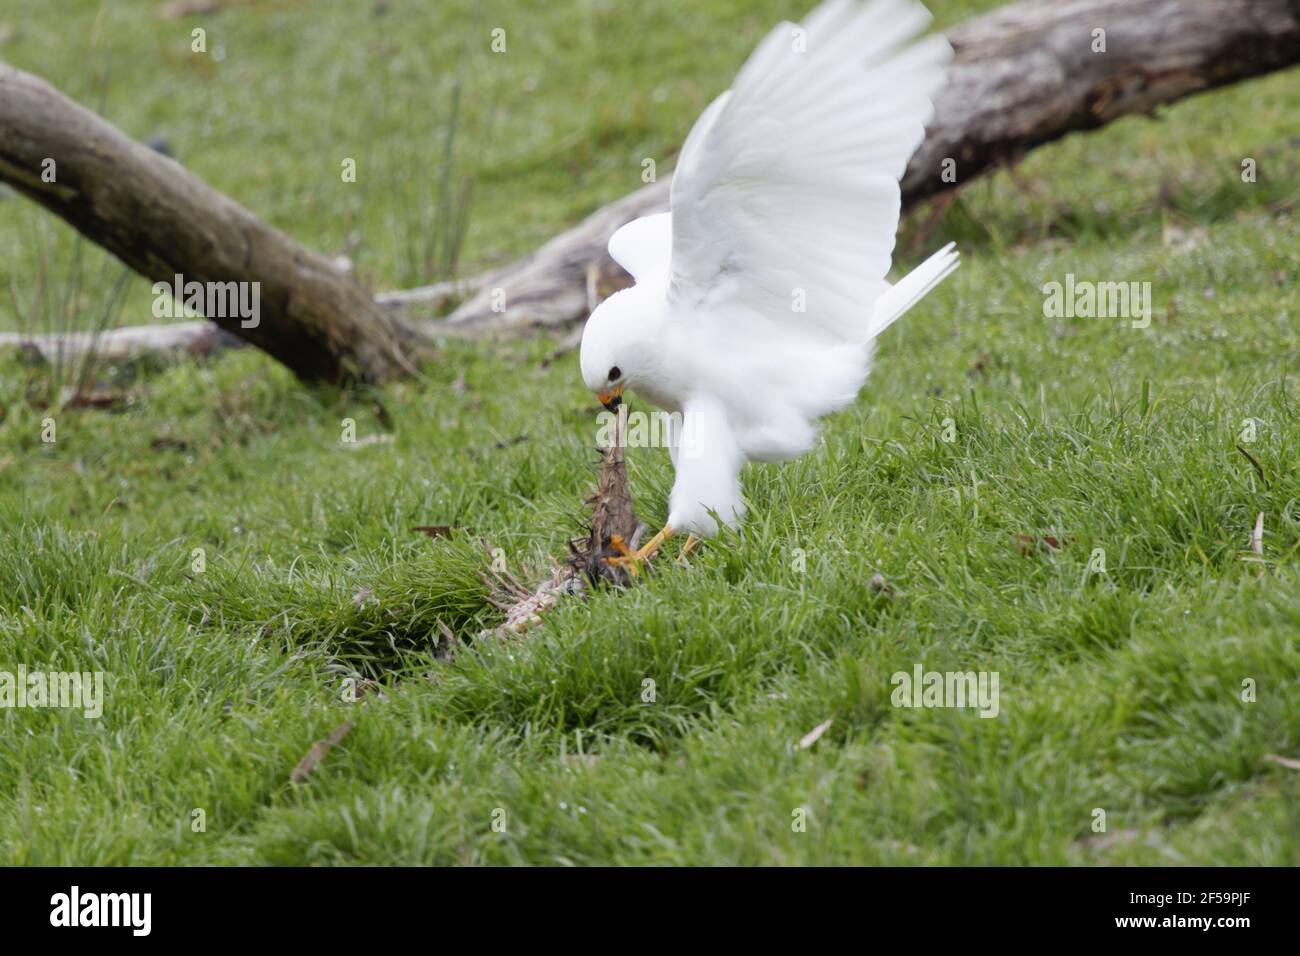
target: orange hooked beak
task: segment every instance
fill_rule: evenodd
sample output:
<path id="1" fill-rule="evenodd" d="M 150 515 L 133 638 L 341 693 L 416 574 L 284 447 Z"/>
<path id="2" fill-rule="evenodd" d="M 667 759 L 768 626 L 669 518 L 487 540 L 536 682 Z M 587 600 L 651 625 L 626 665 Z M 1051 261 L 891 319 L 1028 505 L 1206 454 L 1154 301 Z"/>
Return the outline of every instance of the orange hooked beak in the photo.
<path id="1" fill-rule="evenodd" d="M 623 385 L 619 384 L 607 391 L 597 393 L 597 398 L 606 409 L 610 411 L 615 411 L 622 402 Z"/>

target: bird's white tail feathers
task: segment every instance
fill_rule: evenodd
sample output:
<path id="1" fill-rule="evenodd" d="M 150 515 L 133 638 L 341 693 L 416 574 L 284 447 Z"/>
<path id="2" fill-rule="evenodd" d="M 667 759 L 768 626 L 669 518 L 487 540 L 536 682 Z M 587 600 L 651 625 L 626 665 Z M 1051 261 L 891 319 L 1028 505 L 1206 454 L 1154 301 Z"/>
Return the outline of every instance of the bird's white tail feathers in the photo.
<path id="1" fill-rule="evenodd" d="M 877 299 L 871 316 L 869 340 L 878 336 L 957 268 L 959 264 L 959 255 L 954 243 L 949 243 L 905 276 Z"/>

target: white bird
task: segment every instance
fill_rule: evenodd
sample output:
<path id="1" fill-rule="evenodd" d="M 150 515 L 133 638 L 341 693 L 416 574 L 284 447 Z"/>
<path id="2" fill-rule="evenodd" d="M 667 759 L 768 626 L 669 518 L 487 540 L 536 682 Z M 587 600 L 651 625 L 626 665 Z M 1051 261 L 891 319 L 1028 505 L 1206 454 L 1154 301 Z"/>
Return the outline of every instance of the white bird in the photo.
<path id="1" fill-rule="evenodd" d="M 900 178 L 922 140 L 952 49 L 939 34 L 914 41 L 931 19 L 917 0 L 829 0 L 798 25 L 781 23 L 758 46 L 732 84 L 698 118 L 683 147 L 671 186 L 671 211 L 628 222 L 609 239 L 609 254 L 634 277 L 635 286 L 612 295 L 592 313 L 583 332 L 580 364 L 584 382 L 609 409 L 617 406 L 628 388 L 671 414 L 670 453 L 676 470 L 666 527 L 637 552 L 623 549 L 633 569 L 675 532 L 690 532 L 687 551 L 724 524 L 738 524 L 744 513 L 739 477 L 746 460 L 780 460 L 806 453 L 815 441 L 817 419 L 854 401 L 867 376 L 876 337 L 958 266 L 957 254 L 951 243 L 891 287 L 887 280 L 900 212 Z"/>

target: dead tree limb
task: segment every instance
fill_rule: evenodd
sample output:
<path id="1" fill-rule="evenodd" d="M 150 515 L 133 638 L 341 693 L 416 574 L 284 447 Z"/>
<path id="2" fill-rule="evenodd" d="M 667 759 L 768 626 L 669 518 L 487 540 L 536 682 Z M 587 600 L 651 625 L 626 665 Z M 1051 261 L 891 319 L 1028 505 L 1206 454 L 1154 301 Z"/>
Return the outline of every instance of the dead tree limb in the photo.
<path id="1" fill-rule="evenodd" d="M 606 246 L 610 237 L 621 225 L 638 217 L 668 209 L 668 182 L 658 182 L 644 187 L 596 211 L 577 226 L 553 238 L 516 265 L 496 272 L 479 286 L 479 291 L 437 324 L 438 328 L 474 327 L 489 333 L 516 331 L 536 326 L 555 325 L 585 318 L 598 300 L 629 283 L 629 278 L 609 257 Z"/>
<path id="2" fill-rule="evenodd" d="M 16 348 L 48 363 L 80 359 L 93 355 L 96 360 L 108 363 L 125 363 L 150 355 L 190 354 L 196 356 L 206 356 L 228 348 L 242 346 L 245 342 L 205 319 L 161 325 L 127 326 L 98 333 L 90 332 L 51 333 L 47 334 L 0 333 L 0 348 Z"/>
<path id="3" fill-rule="evenodd" d="M 1199 92 L 1231 84 L 1300 63 L 1300 0 L 1033 0 L 1004 7 L 965 23 L 949 34 L 955 53 L 954 65 L 923 146 L 909 166 L 902 184 L 905 206 L 953 188 L 938 175 L 944 158 L 956 159 L 959 182 L 969 180 L 999 166 L 1014 163 L 1029 150 L 1073 132 L 1096 129 L 1125 115 L 1145 114 Z"/>
<path id="4" fill-rule="evenodd" d="M 956 52 L 948 83 L 938 98 L 935 118 L 902 183 L 903 208 L 965 184 L 999 166 L 1013 164 L 1029 150 L 1075 131 L 1092 130 L 1128 114 L 1144 114 L 1193 94 L 1285 68 L 1300 62 L 1300 0 L 1025 0 L 968 21 L 947 34 Z M 513 266 L 498 271 L 439 325 L 470 326 L 498 333 L 585 319 L 593 284 L 603 291 L 620 288 L 629 280 L 607 254 L 606 241 L 623 222 L 668 208 L 669 182 L 663 179 L 604 207 Z M 955 160 L 955 183 L 941 177 L 944 159 Z M 1095 30 L 1105 30 L 1103 53 Z"/>
<path id="5" fill-rule="evenodd" d="M 477 292 L 492 281 L 497 272 L 491 271 L 475 277 L 449 280 L 409 289 L 376 293 L 375 300 L 379 306 L 390 309 L 417 306 L 436 312 Z"/>
<path id="6" fill-rule="evenodd" d="M 411 368 L 407 356 L 421 340 L 415 328 L 378 308 L 370 296 L 325 258 L 301 246 L 175 162 L 133 140 L 38 77 L 0 63 L 0 179 L 53 212 L 147 278 L 172 285 L 179 274 L 186 283 L 257 283 L 259 313 L 255 327 L 247 316 L 207 316 L 224 329 L 267 352 L 307 381 L 378 381 Z"/>
<path id="7" fill-rule="evenodd" d="M 303 249 L 173 162 L 136 143 L 34 77 L 0 66 L 0 177 L 54 211 L 145 275 L 168 281 L 178 271 L 199 281 L 229 278 L 262 281 L 264 304 L 261 328 L 244 331 L 237 322 L 221 324 L 309 378 L 379 378 L 405 367 L 404 354 L 424 335 L 478 335 L 565 324 L 584 318 L 597 300 L 628 281 L 606 252 L 607 239 L 623 222 L 667 208 L 669 181 L 648 185 L 599 210 L 518 263 L 468 279 L 368 298 L 322 257 Z M 1300 0 L 1024 0 L 967 22 L 948 33 L 957 56 L 925 141 L 901 183 L 904 208 L 962 185 L 1070 132 L 1094 129 L 1127 114 L 1142 114 L 1190 95 L 1300 63 Z M 404 323 L 399 312 L 441 309 L 468 295 L 446 320 Z M 58 159 L 58 183 L 44 184 L 38 174 L 45 157 Z M 955 160 L 955 182 L 941 176 L 944 159 Z"/>

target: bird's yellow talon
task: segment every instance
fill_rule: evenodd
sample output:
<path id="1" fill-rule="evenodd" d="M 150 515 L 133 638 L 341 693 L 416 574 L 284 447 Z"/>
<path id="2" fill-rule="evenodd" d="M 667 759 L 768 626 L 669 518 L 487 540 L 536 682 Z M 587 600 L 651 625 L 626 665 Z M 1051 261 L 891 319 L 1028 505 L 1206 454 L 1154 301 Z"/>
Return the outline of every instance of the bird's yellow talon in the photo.
<path id="1" fill-rule="evenodd" d="M 615 534 L 610 537 L 610 547 L 619 552 L 620 558 L 609 558 L 608 561 L 612 562 L 624 558 L 634 557 L 635 553 L 626 543 L 621 535 Z"/>
<path id="2" fill-rule="evenodd" d="M 654 555 L 673 532 L 670 526 L 666 526 L 640 549 L 634 552 L 629 550 L 619 535 L 611 536 L 610 546 L 619 551 L 618 555 L 605 558 L 606 564 L 622 567 L 634 576 L 639 573 L 640 565 Z"/>

